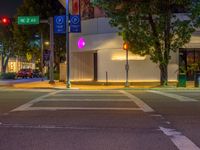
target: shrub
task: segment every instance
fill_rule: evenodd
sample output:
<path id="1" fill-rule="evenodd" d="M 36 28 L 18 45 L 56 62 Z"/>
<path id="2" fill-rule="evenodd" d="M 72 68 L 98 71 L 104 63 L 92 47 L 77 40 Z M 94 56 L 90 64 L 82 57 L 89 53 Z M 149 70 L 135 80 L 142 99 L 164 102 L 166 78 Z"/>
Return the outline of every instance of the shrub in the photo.
<path id="1" fill-rule="evenodd" d="M 15 79 L 16 77 L 16 73 L 12 72 L 8 72 L 10 73 L 1 73 L 0 75 L 0 79 Z"/>

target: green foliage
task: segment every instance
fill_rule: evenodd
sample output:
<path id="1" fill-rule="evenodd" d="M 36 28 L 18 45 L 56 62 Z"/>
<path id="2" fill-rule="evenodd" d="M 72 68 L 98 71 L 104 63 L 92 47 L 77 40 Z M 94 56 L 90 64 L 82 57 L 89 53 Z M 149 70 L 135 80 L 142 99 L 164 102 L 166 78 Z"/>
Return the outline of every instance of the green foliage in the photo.
<path id="1" fill-rule="evenodd" d="M 15 44 L 16 43 L 13 36 L 13 25 L 11 22 L 11 24 L 6 26 L 0 25 L 0 35 L 1 51 L 1 57 L 2 55 L 1 59 L 3 60 L 1 66 L 1 71 L 4 72 L 6 71 L 6 66 L 7 68 L 8 61 L 11 56 L 15 56 L 16 53 Z"/>
<path id="2" fill-rule="evenodd" d="M 0 75 L 0 79 L 4 79 L 2 80 L 7 79 L 15 79 L 16 77 L 16 73 L 12 72 L 8 72 L 10 73 L 1 73 Z"/>
<path id="3" fill-rule="evenodd" d="M 104 10 L 107 16 L 111 19 L 110 22 L 111 25 L 119 29 L 119 33 L 123 38 L 123 40 L 129 43 L 129 50 L 136 54 L 145 55 L 150 55 L 150 59 L 154 62 L 160 64 L 160 69 L 164 69 L 161 65 L 168 65 L 171 58 L 170 53 L 176 51 L 190 41 L 191 35 L 195 31 L 195 27 L 199 27 L 200 21 L 199 17 L 200 13 L 200 2 L 195 2 L 191 0 L 168 0 L 164 1 L 158 0 L 145 0 L 140 1 L 136 0 L 98 0 L 93 3 L 98 6 Z M 190 13 L 184 14 L 186 19 L 182 19 L 179 14 L 174 13 L 175 8 L 182 8 Z M 161 79 L 167 80 L 167 72 L 161 75 L 166 77 L 166 79 L 161 77 Z M 165 84 L 166 80 L 161 82 Z M 161 70 L 161 73 L 165 72 Z"/>
<path id="4" fill-rule="evenodd" d="M 16 41 L 17 45 L 16 46 L 18 51 L 18 55 L 24 58 L 26 58 L 27 54 L 31 55 L 32 56 L 32 60 L 39 60 L 40 56 L 40 38 L 41 33 L 43 33 L 44 41 L 49 41 L 49 25 L 47 24 L 33 25 L 19 25 L 15 24 L 13 32 L 14 32 L 14 37 Z M 39 0 L 24 0 L 23 3 L 19 9 L 18 8 L 17 14 L 15 17 L 16 21 L 18 16 L 40 16 L 40 20 L 48 20 L 49 18 L 50 17 L 64 13 L 64 9 L 61 4 L 57 1 L 53 0 L 47 0 L 43 1 Z M 40 37 L 39 38 L 37 37 L 36 36 L 36 35 Z M 47 48 L 49 47 L 44 47 Z"/>

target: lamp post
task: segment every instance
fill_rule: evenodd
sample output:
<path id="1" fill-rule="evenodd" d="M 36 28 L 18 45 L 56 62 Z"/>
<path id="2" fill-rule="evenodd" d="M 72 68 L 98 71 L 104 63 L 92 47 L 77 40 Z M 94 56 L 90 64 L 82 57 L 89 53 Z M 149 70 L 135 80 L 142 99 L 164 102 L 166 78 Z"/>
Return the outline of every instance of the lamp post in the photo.
<path id="1" fill-rule="evenodd" d="M 53 84 L 55 83 L 54 79 L 54 75 L 53 71 L 54 71 L 53 67 L 54 63 L 54 22 L 53 17 L 49 17 L 49 19 L 47 20 L 41 20 L 40 23 L 49 24 L 50 28 L 50 44 L 49 42 L 50 46 L 50 58 L 49 62 L 50 60 L 49 67 L 50 67 L 49 72 L 49 77 L 50 79 L 49 84 Z M 43 40 L 41 41 L 42 43 L 41 45 L 43 45 Z M 43 53 L 42 56 L 43 58 Z"/>
<path id="2" fill-rule="evenodd" d="M 66 83 L 67 88 L 71 88 L 70 73 L 70 56 L 69 41 L 69 0 L 66 0 L 66 62 L 67 64 L 66 63 L 67 70 L 66 68 L 67 72 Z"/>
<path id="3" fill-rule="evenodd" d="M 126 42 L 123 44 L 123 48 L 126 52 L 126 64 L 125 64 L 126 78 L 125 87 L 129 87 L 128 76 L 129 71 L 129 67 L 128 54 L 128 43 Z"/>

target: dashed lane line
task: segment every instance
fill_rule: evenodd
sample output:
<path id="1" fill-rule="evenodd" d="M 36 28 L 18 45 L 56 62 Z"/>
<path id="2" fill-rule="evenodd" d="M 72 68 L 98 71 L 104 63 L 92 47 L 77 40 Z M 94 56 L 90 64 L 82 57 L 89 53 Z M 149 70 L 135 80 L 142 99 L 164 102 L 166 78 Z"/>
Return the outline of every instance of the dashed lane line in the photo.
<path id="1" fill-rule="evenodd" d="M 159 91 L 150 90 L 147 92 L 149 92 L 161 95 L 175 99 L 182 102 L 198 102 L 198 100 L 188 97 L 177 95 L 178 94 L 167 93 Z"/>
<path id="2" fill-rule="evenodd" d="M 200 150 L 200 148 L 196 145 L 188 138 L 185 136 L 180 132 L 179 132 L 174 129 L 166 128 L 162 127 L 159 127 L 159 128 L 164 134 L 170 138 L 170 139 L 175 145 L 179 150 Z"/>

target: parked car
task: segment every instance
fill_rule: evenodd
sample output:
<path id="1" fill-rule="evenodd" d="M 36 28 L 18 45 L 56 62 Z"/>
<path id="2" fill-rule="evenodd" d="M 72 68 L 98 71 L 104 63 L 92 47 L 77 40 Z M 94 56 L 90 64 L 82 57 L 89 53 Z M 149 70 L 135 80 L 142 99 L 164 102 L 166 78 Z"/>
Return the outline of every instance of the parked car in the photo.
<path id="1" fill-rule="evenodd" d="M 38 69 L 33 69 L 33 78 L 38 78 L 42 77 L 42 74 L 40 70 Z"/>
<path id="2" fill-rule="evenodd" d="M 16 74 L 17 78 L 32 78 L 33 76 L 33 70 L 31 69 L 21 69 L 17 72 L 17 76 Z"/>

